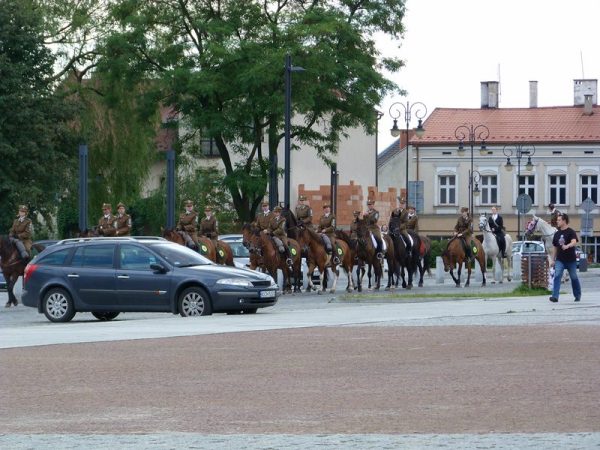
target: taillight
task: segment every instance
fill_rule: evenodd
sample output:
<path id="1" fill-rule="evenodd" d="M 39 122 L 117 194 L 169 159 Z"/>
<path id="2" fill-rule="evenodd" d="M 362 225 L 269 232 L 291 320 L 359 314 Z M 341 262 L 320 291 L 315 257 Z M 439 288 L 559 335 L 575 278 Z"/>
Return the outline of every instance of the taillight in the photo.
<path id="1" fill-rule="evenodd" d="M 23 283 L 24 284 L 26 283 L 33 273 L 39 266 L 37 264 L 33 264 L 31 263 L 27 265 L 24 272 Z"/>

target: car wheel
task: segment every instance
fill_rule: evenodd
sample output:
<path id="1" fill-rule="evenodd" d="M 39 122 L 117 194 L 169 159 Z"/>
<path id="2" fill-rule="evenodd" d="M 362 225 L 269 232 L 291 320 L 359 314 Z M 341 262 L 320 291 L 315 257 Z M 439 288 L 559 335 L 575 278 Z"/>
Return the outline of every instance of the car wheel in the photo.
<path id="1" fill-rule="evenodd" d="M 203 316 L 212 314 L 212 310 L 209 296 L 203 288 L 197 287 L 191 287 L 184 290 L 180 295 L 178 303 L 180 315 L 184 317 L 195 316 Z"/>
<path id="2" fill-rule="evenodd" d="M 67 322 L 71 320 L 76 313 L 72 299 L 69 293 L 65 290 L 61 288 L 53 288 L 46 293 L 43 299 L 43 311 L 48 320 L 52 322 Z"/>
<path id="3" fill-rule="evenodd" d="M 119 314 L 119 312 L 92 312 L 92 315 L 101 321 L 110 321 L 117 317 Z"/>

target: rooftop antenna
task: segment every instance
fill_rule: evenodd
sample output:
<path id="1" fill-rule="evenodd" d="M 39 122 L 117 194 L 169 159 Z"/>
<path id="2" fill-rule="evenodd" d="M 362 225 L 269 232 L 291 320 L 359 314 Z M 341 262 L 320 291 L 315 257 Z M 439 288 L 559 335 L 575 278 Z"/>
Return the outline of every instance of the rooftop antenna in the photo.
<path id="1" fill-rule="evenodd" d="M 582 50 L 580 50 L 581 69 L 582 71 L 582 79 L 585 79 L 584 70 L 583 57 Z"/>

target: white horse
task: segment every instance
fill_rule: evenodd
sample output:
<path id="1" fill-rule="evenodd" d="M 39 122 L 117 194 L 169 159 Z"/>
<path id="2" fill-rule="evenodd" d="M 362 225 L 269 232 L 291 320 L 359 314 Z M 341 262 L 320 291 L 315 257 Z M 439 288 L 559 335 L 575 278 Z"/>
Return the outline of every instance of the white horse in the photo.
<path id="1" fill-rule="evenodd" d="M 535 215 L 533 215 L 531 220 L 527 223 L 525 231 L 525 238 L 528 239 L 534 234 L 540 234 L 545 247 L 548 262 L 549 266 L 552 261 L 553 242 L 553 238 L 557 230 L 557 229 L 541 218 Z M 568 271 L 564 271 L 562 282 L 568 281 Z"/>
<path id="2" fill-rule="evenodd" d="M 500 265 L 501 273 L 499 283 L 503 283 L 505 266 L 504 261 L 506 258 L 507 262 L 506 266 L 507 270 L 506 278 L 509 283 L 512 279 L 512 272 L 513 266 L 511 254 L 512 244 L 512 239 L 509 234 L 505 233 L 506 253 L 507 257 L 503 259 L 499 248 L 497 240 L 489 225 L 487 215 L 481 214 L 479 220 L 479 228 L 483 233 L 483 246 L 487 263 L 487 258 L 491 258 L 493 263 L 493 282 L 496 283 L 496 268 L 498 263 Z"/>

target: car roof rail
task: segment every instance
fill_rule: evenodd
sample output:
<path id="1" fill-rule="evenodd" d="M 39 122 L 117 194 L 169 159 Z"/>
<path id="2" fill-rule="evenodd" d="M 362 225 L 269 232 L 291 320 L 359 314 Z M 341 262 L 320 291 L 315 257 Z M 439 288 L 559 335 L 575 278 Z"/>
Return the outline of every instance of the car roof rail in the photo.
<path id="1" fill-rule="evenodd" d="M 165 238 L 157 236 L 131 236 L 132 239 L 137 240 L 147 240 L 164 241 L 168 241 Z"/>
<path id="2" fill-rule="evenodd" d="M 72 238 L 60 240 L 57 244 L 63 244 L 83 242 L 94 241 L 126 241 L 147 240 L 166 241 L 166 239 L 161 237 L 155 236 L 122 236 L 118 237 L 84 237 Z"/>

